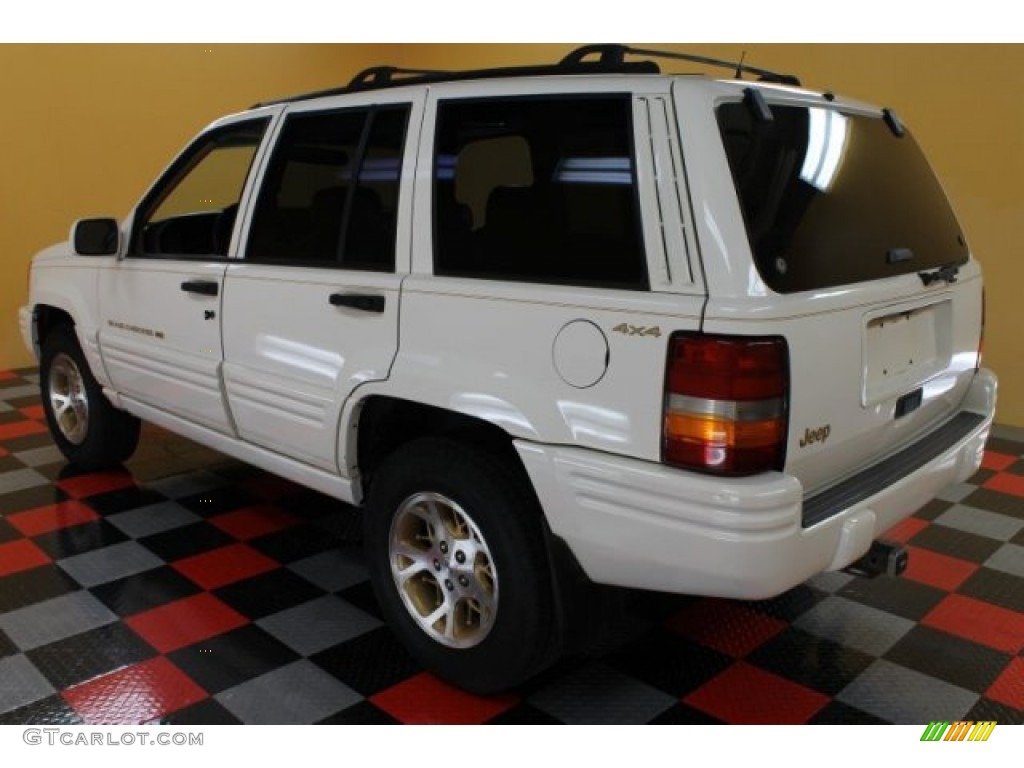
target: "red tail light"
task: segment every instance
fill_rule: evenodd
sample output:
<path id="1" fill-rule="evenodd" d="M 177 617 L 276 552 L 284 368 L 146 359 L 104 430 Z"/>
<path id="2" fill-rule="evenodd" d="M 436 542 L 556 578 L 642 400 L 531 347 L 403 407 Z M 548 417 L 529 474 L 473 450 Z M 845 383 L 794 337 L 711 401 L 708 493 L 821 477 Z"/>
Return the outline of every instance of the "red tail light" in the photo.
<path id="1" fill-rule="evenodd" d="M 670 340 L 665 392 L 663 443 L 663 460 L 678 466 L 721 475 L 751 474 L 772 469 L 781 470 L 785 458 L 788 394 L 788 352 L 785 340 L 779 337 L 738 337 L 676 333 Z"/>

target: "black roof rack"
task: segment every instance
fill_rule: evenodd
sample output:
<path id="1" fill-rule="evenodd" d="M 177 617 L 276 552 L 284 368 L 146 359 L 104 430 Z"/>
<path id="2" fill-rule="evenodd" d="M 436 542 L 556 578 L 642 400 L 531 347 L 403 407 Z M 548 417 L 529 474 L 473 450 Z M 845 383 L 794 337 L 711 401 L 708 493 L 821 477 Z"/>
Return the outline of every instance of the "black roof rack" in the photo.
<path id="1" fill-rule="evenodd" d="M 626 55 L 647 56 L 655 58 L 684 61 L 734 70 L 736 79 L 742 79 L 744 71 L 759 76 L 760 81 L 779 83 L 800 86 L 800 81 L 795 75 L 778 73 L 767 69 L 745 65 L 743 61 L 735 62 L 692 54 L 620 45 L 599 44 L 583 46 L 572 51 L 561 60 L 560 66 L 581 64 L 585 57 L 596 54 L 603 60 L 622 63 Z"/>
<path id="2" fill-rule="evenodd" d="M 756 74 L 761 81 L 800 85 L 800 81 L 793 75 L 782 74 L 744 64 L 690 54 L 634 47 L 615 44 L 584 45 L 572 51 L 554 65 L 532 65 L 457 71 L 410 69 L 388 66 L 377 66 L 362 70 L 345 86 L 311 92 L 255 104 L 252 108 L 405 85 L 505 77 L 518 77 L 548 75 L 607 74 L 658 74 L 661 70 L 653 60 L 626 61 L 626 56 L 640 56 L 697 63 L 734 70 L 736 78 L 742 79 L 744 73 Z"/>
<path id="3" fill-rule="evenodd" d="M 347 87 L 351 89 L 368 88 L 392 83 L 396 76 L 437 76 L 451 74 L 447 71 L 418 69 L 410 69 L 391 66 L 378 66 L 365 69 L 358 73 L 349 83 Z"/>

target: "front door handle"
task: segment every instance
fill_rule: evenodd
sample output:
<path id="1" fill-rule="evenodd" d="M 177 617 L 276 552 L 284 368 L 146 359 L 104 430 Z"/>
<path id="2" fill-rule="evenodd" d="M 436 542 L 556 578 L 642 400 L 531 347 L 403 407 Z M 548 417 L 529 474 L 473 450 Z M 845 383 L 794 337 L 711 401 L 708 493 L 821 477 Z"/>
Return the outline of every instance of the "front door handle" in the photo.
<path id="1" fill-rule="evenodd" d="M 217 296 L 219 288 L 217 281 L 199 280 L 188 280 L 181 283 L 181 290 L 186 292 L 209 296 Z"/>
<path id="2" fill-rule="evenodd" d="M 379 313 L 383 313 L 385 309 L 385 296 L 365 294 L 352 294 L 332 293 L 329 298 L 329 302 L 332 306 L 345 307 L 351 308 L 367 312 Z"/>

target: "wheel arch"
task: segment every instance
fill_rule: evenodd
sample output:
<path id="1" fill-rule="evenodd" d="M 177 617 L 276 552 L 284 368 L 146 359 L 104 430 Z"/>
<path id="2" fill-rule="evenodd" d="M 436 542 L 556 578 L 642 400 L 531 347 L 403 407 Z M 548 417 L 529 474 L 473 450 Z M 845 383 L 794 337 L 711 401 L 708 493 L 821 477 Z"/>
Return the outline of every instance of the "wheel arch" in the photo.
<path id="1" fill-rule="evenodd" d="M 36 348 L 37 355 L 50 332 L 59 325 L 68 325 L 74 328 L 75 322 L 70 312 L 60 307 L 49 304 L 36 304 L 33 309 L 33 342 Z"/>
<path id="2" fill-rule="evenodd" d="M 420 402 L 385 395 L 375 394 L 363 398 L 352 411 L 348 440 L 349 474 L 353 479 L 359 497 L 365 496 L 381 463 L 396 450 L 411 441 L 426 437 L 444 437 L 468 444 L 485 451 L 504 462 L 529 485 L 529 480 L 525 467 L 513 445 L 514 437 L 499 426 L 478 417 Z"/>

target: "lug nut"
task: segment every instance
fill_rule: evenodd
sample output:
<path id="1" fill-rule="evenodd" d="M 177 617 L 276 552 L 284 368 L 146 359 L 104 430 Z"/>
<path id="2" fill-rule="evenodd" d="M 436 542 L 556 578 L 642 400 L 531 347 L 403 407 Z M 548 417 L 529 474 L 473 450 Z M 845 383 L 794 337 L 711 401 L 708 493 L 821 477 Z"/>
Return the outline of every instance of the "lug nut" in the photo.
<path id="1" fill-rule="evenodd" d="M 455 555 L 456 561 L 460 564 L 464 563 L 466 559 L 465 553 L 461 551 L 457 551 Z"/>
<path id="2" fill-rule="evenodd" d="M 445 585 L 448 590 L 451 591 L 454 589 L 454 585 L 450 579 L 446 579 L 445 581 Z"/>
<path id="3" fill-rule="evenodd" d="M 459 582 L 462 587 L 467 587 L 469 583 L 467 578 L 463 575 L 459 575 L 458 580 Z"/>
<path id="4" fill-rule="evenodd" d="M 434 559 L 433 561 L 433 565 L 435 569 L 435 570 L 440 571 L 441 567 L 441 565 L 438 559 Z"/>
<path id="5" fill-rule="evenodd" d="M 440 544 L 440 550 L 443 554 L 447 554 L 448 552 L 448 546 L 447 542 L 442 541 Z"/>

